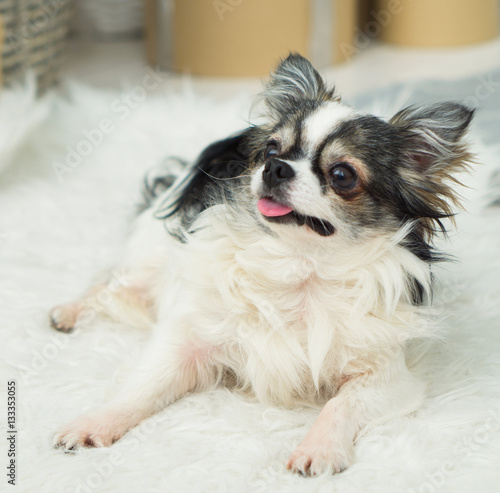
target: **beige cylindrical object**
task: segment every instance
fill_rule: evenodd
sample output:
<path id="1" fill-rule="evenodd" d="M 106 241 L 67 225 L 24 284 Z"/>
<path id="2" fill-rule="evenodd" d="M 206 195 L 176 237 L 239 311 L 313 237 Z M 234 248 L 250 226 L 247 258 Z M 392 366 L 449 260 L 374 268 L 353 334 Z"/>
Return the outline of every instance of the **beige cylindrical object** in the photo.
<path id="1" fill-rule="evenodd" d="M 291 52 L 298 52 L 309 58 L 319 67 L 346 60 L 353 51 L 345 49 L 345 45 L 353 46 L 356 29 L 357 1 L 351 0 L 146 0 L 146 45 L 148 60 L 163 67 L 193 74 L 215 76 L 261 76 L 267 74 L 276 64 L 277 60 Z M 156 8 L 156 18 L 151 12 Z"/>
<path id="2" fill-rule="evenodd" d="M 354 46 L 356 29 L 359 14 L 357 2 L 353 0 L 333 0 L 333 17 L 332 22 L 334 23 L 333 52 L 333 56 L 332 63 L 340 63 L 348 60 L 349 56 L 344 48 L 347 44 Z"/>
<path id="3" fill-rule="evenodd" d="M 154 65 L 158 64 L 159 57 L 158 56 L 158 29 L 156 24 L 157 20 L 157 9 L 155 0 L 145 0 L 144 2 L 145 40 L 146 56 L 149 62 Z"/>
<path id="4" fill-rule="evenodd" d="M 228 76 L 241 76 L 264 75 L 275 65 L 277 56 L 282 56 L 291 51 L 304 53 L 308 50 L 309 0 L 294 0 L 292 7 L 289 0 L 254 0 L 250 1 L 224 0 L 219 1 L 207 0 L 188 1 L 184 0 L 175 0 L 173 43 L 174 47 L 173 66 L 176 71 L 207 75 Z"/>
<path id="5" fill-rule="evenodd" d="M 381 40 L 399 45 L 421 47 L 439 47 L 471 44 L 488 41 L 498 36 L 499 30 L 499 0 L 376 0 L 373 16 L 381 25 L 380 36 Z"/>

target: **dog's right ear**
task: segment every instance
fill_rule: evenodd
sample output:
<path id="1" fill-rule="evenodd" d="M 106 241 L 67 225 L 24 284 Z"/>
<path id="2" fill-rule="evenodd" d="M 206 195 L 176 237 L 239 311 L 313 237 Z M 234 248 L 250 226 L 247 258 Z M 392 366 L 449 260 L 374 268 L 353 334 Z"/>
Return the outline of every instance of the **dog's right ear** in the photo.
<path id="1" fill-rule="evenodd" d="M 306 58 L 296 53 L 291 53 L 288 57 L 282 60 L 271 75 L 269 80 L 266 84 L 262 96 L 267 106 L 270 115 L 273 120 L 279 120 L 285 115 L 296 112 L 301 105 L 327 101 L 340 101 L 340 97 L 336 95 L 334 86 L 329 89 L 320 75 Z"/>

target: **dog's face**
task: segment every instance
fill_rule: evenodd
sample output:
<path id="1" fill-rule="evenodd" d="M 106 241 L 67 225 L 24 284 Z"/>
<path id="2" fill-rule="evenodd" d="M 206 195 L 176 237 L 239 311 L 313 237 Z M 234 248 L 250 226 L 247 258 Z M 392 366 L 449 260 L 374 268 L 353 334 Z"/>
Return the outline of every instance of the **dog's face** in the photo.
<path id="1" fill-rule="evenodd" d="M 447 183 L 451 173 L 464 167 L 469 156 L 461 140 L 474 112 L 454 102 L 408 108 L 398 113 L 388 122 L 374 116 L 363 114 L 341 103 L 334 90 L 327 88 L 322 79 L 306 59 L 292 54 L 277 67 L 263 95 L 268 109 L 269 125 L 263 127 L 254 143 L 254 164 L 251 188 L 262 221 L 279 235 L 297 234 L 297 229 L 312 238 L 337 237 L 354 242 L 364 237 L 395 232 L 408 221 L 414 221 L 419 229 L 432 231 L 434 221 L 451 214 L 450 204 L 456 197 Z"/>

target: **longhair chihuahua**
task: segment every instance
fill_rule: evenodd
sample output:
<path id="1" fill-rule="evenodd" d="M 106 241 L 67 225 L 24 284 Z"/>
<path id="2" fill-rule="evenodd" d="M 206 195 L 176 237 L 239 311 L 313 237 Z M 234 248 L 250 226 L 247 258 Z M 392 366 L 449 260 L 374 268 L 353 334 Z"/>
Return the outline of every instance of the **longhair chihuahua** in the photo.
<path id="1" fill-rule="evenodd" d="M 192 166 L 186 166 L 176 178 L 156 173 L 146 178 L 147 206 L 137 218 L 120 268 L 132 282 L 110 289 L 111 280 L 91 288 L 82 300 L 54 308 L 50 320 L 56 330 L 69 331 L 83 322 L 93 299 L 106 289 L 113 298 L 100 311 L 120 322 L 135 322 L 153 326 L 152 339 L 130 380 L 104 408 L 71 421 L 54 435 L 54 445 L 66 449 L 110 446 L 138 423 L 185 395 L 224 386 L 252 394 L 262 402 L 280 406 L 312 404 L 323 406 L 312 428 L 290 456 L 287 468 L 305 475 L 340 472 L 354 462 L 354 439 L 369 425 L 419 409 L 425 394 L 425 384 L 407 368 L 406 357 L 410 341 L 433 336 L 435 330 L 428 316 L 432 280 L 430 265 L 443 258 L 433 246 L 434 236 L 444 230 L 443 219 L 451 216 L 458 203 L 454 174 L 468 168 L 472 158 L 463 139 L 474 112 L 457 102 L 407 107 L 386 121 L 347 106 L 305 58 L 295 53 L 280 62 L 262 92 L 267 121 L 207 147 Z"/>

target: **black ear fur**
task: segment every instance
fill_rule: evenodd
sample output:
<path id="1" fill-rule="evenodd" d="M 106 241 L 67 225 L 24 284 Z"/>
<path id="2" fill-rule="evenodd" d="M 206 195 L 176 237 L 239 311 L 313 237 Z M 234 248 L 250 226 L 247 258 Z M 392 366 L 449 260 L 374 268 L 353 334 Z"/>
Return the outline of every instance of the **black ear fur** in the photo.
<path id="1" fill-rule="evenodd" d="M 291 53 L 288 57 L 282 60 L 271 75 L 269 80 L 265 85 L 265 89 L 262 94 L 264 100 L 272 117 L 278 119 L 291 112 L 295 112 L 301 105 L 304 101 L 317 102 L 340 99 L 335 93 L 335 88 L 326 86 L 325 82 L 309 61 L 298 53 Z"/>
<path id="2" fill-rule="evenodd" d="M 259 131 L 259 127 L 250 127 L 240 132 L 223 140 L 212 143 L 203 150 L 192 167 L 190 174 L 178 186 L 179 190 L 177 196 L 173 202 L 169 199 L 156 213 L 156 218 L 163 219 L 179 214 L 183 228 L 187 228 L 197 215 L 218 200 L 229 199 L 230 190 L 226 192 L 225 181 L 237 179 L 243 175 L 248 169 L 250 150 L 248 142 L 254 134 Z"/>

